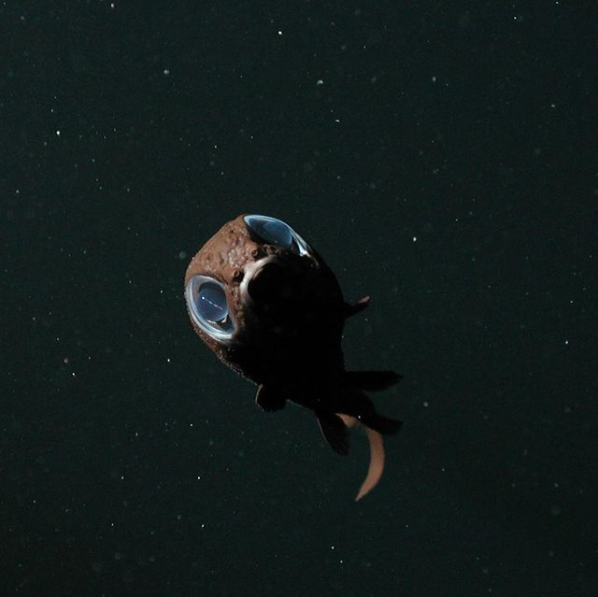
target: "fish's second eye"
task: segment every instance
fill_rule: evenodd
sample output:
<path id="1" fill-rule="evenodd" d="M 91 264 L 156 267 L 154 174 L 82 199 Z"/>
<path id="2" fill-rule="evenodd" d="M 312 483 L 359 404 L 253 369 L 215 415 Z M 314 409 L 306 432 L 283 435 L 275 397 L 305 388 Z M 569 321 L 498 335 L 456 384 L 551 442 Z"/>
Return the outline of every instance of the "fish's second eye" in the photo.
<path id="1" fill-rule="evenodd" d="M 265 243 L 282 247 L 299 255 L 306 255 L 310 253 L 307 243 L 288 225 L 284 222 L 278 219 L 266 216 L 258 215 L 248 215 L 244 217 L 244 221 L 250 232 L 260 240 Z"/>
<path id="2" fill-rule="evenodd" d="M 224 285 L 215 279 L 200 275 L 195 275 L 188 281 L 185 294 L 188 307 L 194 322 L 207 334 L 217 340 L 227 340 L 233 337 L 235 329 L 234 323 L 229 314 L 229 307 Z"/>

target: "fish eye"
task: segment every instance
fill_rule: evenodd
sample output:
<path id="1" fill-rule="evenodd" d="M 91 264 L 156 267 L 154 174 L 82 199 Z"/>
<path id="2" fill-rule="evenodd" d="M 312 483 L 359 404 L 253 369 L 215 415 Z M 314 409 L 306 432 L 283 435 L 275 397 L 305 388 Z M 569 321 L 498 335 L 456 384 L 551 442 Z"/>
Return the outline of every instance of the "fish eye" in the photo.
<path id="1" fill-rule="evenodd" d="M 200 275 L 195 275 L 188 281 L 185 294 L 186 301 L 193 320 L 206 334 L 217 340 L 230 340 L 235 332 L 235 325 L 229 313 L 228 302 L 224 285 L 211 277 Z"/>
<path id="2" fill-rule="evenodd" d="M 288 225 L 284 222 L 278 219 L 261 215 L 249 215 L 244 217 L 244 221 L 252 236 L 265 243 L 282 247 L 300 256 L 309 255 L 310 251 L 306 242 Z"/>

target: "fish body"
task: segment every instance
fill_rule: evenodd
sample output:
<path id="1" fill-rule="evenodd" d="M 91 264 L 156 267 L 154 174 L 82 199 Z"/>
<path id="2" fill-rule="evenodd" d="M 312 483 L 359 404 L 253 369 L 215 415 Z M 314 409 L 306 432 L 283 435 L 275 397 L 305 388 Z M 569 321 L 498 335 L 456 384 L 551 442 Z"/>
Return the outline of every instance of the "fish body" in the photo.
<path id="1" fill-rule="evenodd" d="M 369 296 L 353 305 L 346 303 L 335 275 L 322 258 L 303 238 L 284 222 L 267 216 L 242 215 L 223 226 L 191 260 L 185 276 L 185 295 L 192 324 L 197 333 L 225 364 L 258 385 L 255 401 L 266 412 L 278 411 L 290 400 L 314 412 L 324 437 L 333 450 L 341 454 L 349 453 L 349 427 L 357 423 L 366 427 L 372 450 L 384 458 L 381 435 L 393 435 L 401 428 L 401 422 L 378 414 L 366 392 L 383 390 L 399 381 L 400 377 L 392 371 L 370 372 L 346 372 L 341 342 L 345 320 L 369 305 Z"/>

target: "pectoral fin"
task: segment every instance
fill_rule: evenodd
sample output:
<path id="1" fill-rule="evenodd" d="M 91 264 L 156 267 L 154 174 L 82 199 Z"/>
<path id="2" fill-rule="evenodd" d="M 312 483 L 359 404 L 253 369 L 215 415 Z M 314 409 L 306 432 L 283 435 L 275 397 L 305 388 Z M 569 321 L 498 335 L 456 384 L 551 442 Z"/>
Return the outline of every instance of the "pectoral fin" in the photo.
<path id="1" fill-rule="evenodd" d="M 371 300 L 370 296 L 366 296 L 361 299 L 355 304 L 351 305 L 346 303 L 344 307 L 345 318 L 348 318 L 363 311 L 369 304 Z"/>

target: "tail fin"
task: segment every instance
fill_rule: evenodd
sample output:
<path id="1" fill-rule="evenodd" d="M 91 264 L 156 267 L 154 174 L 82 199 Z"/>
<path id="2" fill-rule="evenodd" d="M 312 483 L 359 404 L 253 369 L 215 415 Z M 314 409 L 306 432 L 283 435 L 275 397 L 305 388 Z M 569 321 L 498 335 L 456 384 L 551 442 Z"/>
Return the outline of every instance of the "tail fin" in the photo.
<path id="1" fill-rule="evenodd" d="M 340 403 L 341 405 L 338 411 L 351 416 L 367 427 L 384 435 L 393 435 L 397 433 L 402 426 L 402 422 L 398 420 L 380 415 L 376 411 L 372 402 L 361 390 L 354 388 L 345 388 Z"/>
<path id="2" fill-rule="evenodd" d="M 387 417 L 374 413 L 373 416 L 369 416 L 361 419 L 360 421 L 367 427 L 378 432 L 383 435 L 394 435 L 398 433 L 403 425 L 402 421 Z"/>

